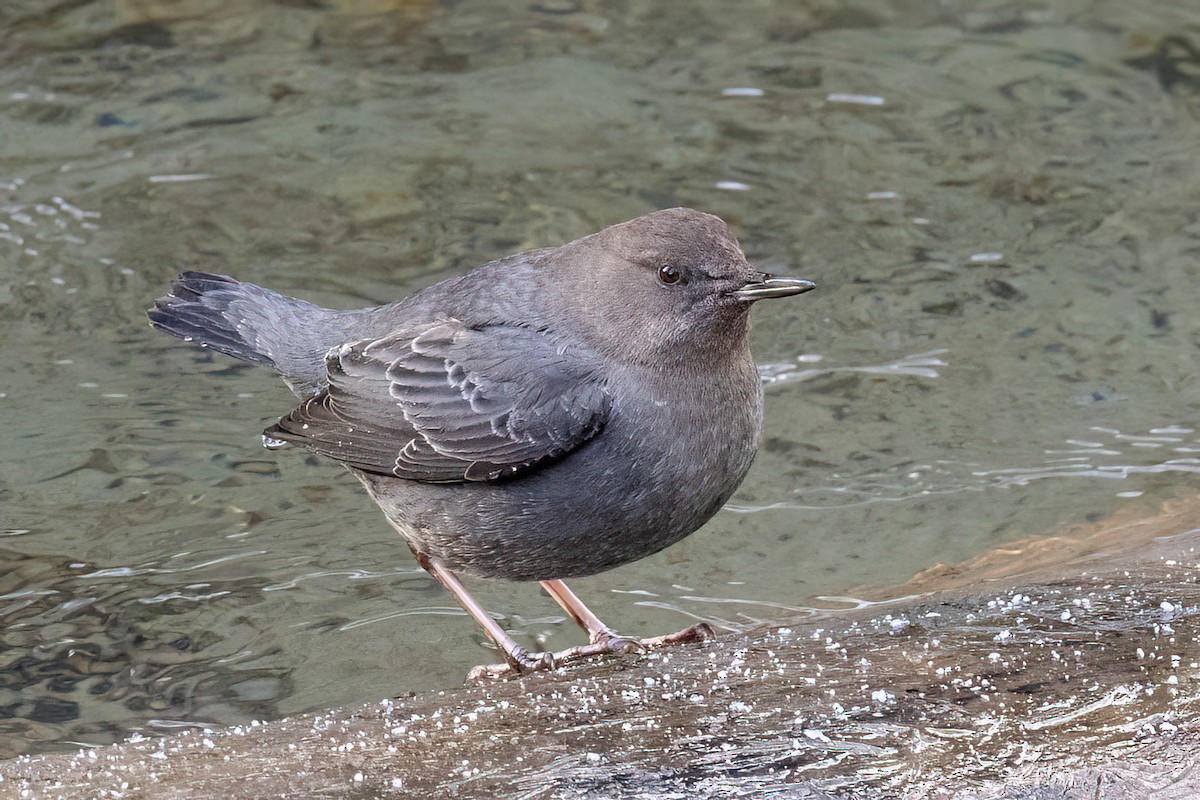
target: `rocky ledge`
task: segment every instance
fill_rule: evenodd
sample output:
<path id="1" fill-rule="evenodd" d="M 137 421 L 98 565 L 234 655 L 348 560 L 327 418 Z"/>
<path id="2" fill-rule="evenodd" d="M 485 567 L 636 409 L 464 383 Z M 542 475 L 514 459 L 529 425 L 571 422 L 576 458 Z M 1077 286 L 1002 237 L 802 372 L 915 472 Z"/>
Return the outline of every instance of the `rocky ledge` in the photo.
<path id="1" fill-rule="evenodd" d="M 1198 497 L 1149 514 L 1132 511 L 1096 525 L 1025 540 L 965 564 L 931 569 L 903 587 L 865 592 L 861 606 L 702 645 L 584 665 L 560 672 L 220 730 L 198 731 L 70 753 L 27 756 L 0 763 L 0 795 L 27 798 L 260 798 L 271 797 L 638 798 L 1081 798 L 1200 797 L 1200 650 L 1197 646 L 1197 610 L 1200 606 L 1200 501 Z"/>

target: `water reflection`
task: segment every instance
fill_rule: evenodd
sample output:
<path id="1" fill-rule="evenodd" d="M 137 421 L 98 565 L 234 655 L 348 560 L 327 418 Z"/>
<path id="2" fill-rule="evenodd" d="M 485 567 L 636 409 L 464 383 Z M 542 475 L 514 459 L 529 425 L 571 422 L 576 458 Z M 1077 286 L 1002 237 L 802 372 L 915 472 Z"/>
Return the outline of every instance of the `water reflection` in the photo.
<path id="1" fill-rule="evenodd" d="M 219 596 L 246 608 L 260 601 L 260 582 L 246 579 L 197 584 L 151 597 L 141 596 L 143 584 L 110 578 L 127 578 L 134 570 L 95 569 L 94 565 L 58 556 L 33 556 L 3 548 L 0 557 L 0 754 L 6 757 L 65 741 L 100 743 L 122 740 L 133 728 L 158 727 L 155 718 L 186 720 L 188 725 L 231 724 L 249 717 L 278 715 L 278 699 L 291 691 L 290 667 L 274 663 L 276 653 L 260 650 L 254 658 L 231 663 L 238 644 L 208 627 L 188 607 Z"/>
<path id="2" fill-rule="evenodd" d="M 0 489 L 5 663 L 9 751 L 65 740 L 105 741 L 140 726 L 246 719 L 455 684 L 483 655 L 471 627 L 451 613 L 350 479 L 301 453 L 264 454 L 257 433 L 292 401 L 266 376 L 152 336 L 143 309 L 185 267 L 227 272 L 339 308 L 382 302 L 511 251 L 559 243 L 658 206 L 693 204 L 729 219 L 756 264 L 819 279 L 823 289 L 802 310 L 761 314 L 754 334 L 769 397 L 765 448 L 749 481 L 711 526 L 661 555 L 578 586 L 602 617 L 631 632 L 675 630 L 689 616 L 736 628 L 787 610 L 821 609 L 865 584 L 899 583 L 934 563 L 963 560 L 1003 543 L 1163 500 L 1194 483 L 1200 410 L 1195 387 L 1197 149 L 1189 38 L 1197 13 L 1187 5 L 1141 2 L 1036 12 L 1006 3 L 866 4 L 838 11 L 771 1 L 730 10 L 719 3 L 662 4 L 353 2 L 249 4 L 225 0 L 47 3 L 23 0 L 0 9 L 0 114 L 0 333 L 5 359 Z M 576 635 L 530 587 L 490 584 L 477 592 L 520 637 L 562 648 Z"/>
<path id="3" fill-rule="evenodd" d="M 855 474 L 829 473 L 828 478 L 843 481 L 832 485 L 809 485 L 795 491 L 804 497 L 804 501 L 777 501 L 760 504 L 729 503 L 726 509 L 740 514 L 782 509 L 813 510 L 832 507 L 849 507 L 882 502 L 898 502 L 921 496 L 1025 487 L 1036 481 L 1054 478 L 1121 480 L 1167 473 L 1200 474 L 1200 458 L 1188 454 L 1200 453 L 1200 438 L 1194 437 L 1195 429 L 1172 425 L 1151 429 L 1145 434 L 1125 433 L 1112 428 L 1091 426 L 1086 433 L 1100 440 L 1066 439 L 1060 448 L 1045 448 L 1043 464 L 982 469 L 979 463 L 943 459 L 932 463 L 906 463 L 888 472 Z M 1118 497 L 1141 497 L 1142 490 L 1114 491 Z M 1155 458 L 1160 447 L 1182 457 Z M 805 377 L 814 377 L 826 371 L 809 369 Z M 845 371 L 882 371 L 871 368 L 845 368 Z"/>

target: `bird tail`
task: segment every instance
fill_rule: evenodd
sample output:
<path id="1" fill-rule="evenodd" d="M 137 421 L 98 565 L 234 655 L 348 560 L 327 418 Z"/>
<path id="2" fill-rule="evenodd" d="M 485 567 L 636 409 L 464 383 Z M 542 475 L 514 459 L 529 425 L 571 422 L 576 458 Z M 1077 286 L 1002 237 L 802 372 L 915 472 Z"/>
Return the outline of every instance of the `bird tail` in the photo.
<path id="1" fill-rule="evenodd" d="M 324 354 L 338 339 L 338 319 L 348 313 L 332 311 L 231 277 L 203 272 L 183 272 L 168 294 L 158 299 L 148 313 L 151 326 L 188 342 L 220 352 L 247 363 L 270 367 L 280 374 L 298 395 L 306 396 L 317 391 L 325 381 Z"/>

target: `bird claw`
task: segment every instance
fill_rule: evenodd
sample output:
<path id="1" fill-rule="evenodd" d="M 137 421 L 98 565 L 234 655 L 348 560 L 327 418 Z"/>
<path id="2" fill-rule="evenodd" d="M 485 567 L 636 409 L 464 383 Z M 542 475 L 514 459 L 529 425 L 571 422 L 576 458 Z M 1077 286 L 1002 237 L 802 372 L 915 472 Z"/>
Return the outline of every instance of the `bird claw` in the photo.
<path id="1" fill-rule="evenodd" d="M 612 654 L 631 654 L 644 653 L 647 649 L 682 643 L 699 643 L 715 638 L 715 633 L 707 623 L 700 623 L 672 634 L 642 639 L 620 635 L 610 630 L 601 633 L 589 644 L 572 647 L 556 653 L 544 652 L 533 654 L 520 647 L 507 656 L 507 662 L 502 664 L 478 665 L 470 671 L 467 678 L 468 683 L 474 683 L 511 678 L 537 671 L 549 671 L 591 657 Z"/>
<path id="2" fill-rule="evenodd" d="M 674 633 L 641 640 L 641 644 L 647 647 L 655 647 L 667 645 L 686 643 L 701 643 L 715 639 L 716 635 L 711 626 L 704 622 L 700 623 Z"/>
<path id="3" fill-rule="evenodd" d="M 552 671 L 559 665 L 555 654 L 548 652 L 531 653 L 523 648 L 517 647 L 512 653 L 506 653 L 506 663 L 479 665 L 471 669 L 467 677 L 467 683 L 480 683 L 490 680 L 505 679 L 537 671 Z"/>
<path id="4" fill-rule="evenodd" d="M 621 654 L 633 654 L 645 652 L 645 646 L 642 640 L 613 633 L 598 639 L 594 644 L 603 648 L 602 652 Z"/>

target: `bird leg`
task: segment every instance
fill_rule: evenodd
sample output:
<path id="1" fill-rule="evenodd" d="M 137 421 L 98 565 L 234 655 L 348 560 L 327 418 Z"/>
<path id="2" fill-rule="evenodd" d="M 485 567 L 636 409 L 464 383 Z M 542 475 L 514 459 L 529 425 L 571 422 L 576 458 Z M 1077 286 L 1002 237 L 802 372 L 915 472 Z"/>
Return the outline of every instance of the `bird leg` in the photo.
<path id="1" fill-rule="evenodd" d="M 600 646 L 602 652 L 606 650 L 612 652 L 637 652 L 642 650 L 641 644 L 638 640 L 620 635 L 600 620 L 562 580 L 548 580 L 539 582 L 543 588 L 588 635 L 590 646 Z"/>
<path id="2" fill-rule="evenodd" d="M 716 636 L 708 624 L 703 622 L 672 634 L 642 639 L 623 636 L 602 622 L 562 580 L 549 580 L 539 582 L 547 592 L 589 636 L 589 644 L 570 648 L 553 655 L 556 664 L 564 664 L 587 657 L 607 653 L 622 653 L 641 652 L 650 647 L 682 643 L 703 642 Z"/>
<path id="3" fill-rule="evenodd" d="M 715 637 L 712 627 L 703 622 L 672 634 L 642 639 L 624 636 L 605 624 L 560 579 L 539 582 L 547 592 L 588 635 L 590 643 L 569 648 L 552 654 L 546 653 L 538 654 L 542 661 L 536 666 L 516 661 L 505 653 L 509 663 L 477 666 L 469 673 L 468 680 L 473 681 L 509 676 L 533 669 L 551 669 L 590 657 L 614 653 L 636 653 L 652 647 L 682 643 L 702 642 Z M 506 639 L 516 645 L 489 617 L 488 621 Z M 493 640 L 505 650 L 506 646 L 485 626 Z M 460 597 L 460 602 L 467 608 L 466 602 Z M 526 658 L 534 658 L 522 650 Z"/>
<path id="4" fill-rule="evenodd" d="M 541 585 L 548 593 L 589 636 L 589 644 L 572 647 L 557 653 L 532 653 L 514 640 L 467 590 L 458 577 L 437 558 L 414 550 L 417 562 L 451 593 L 459 604 L 503 653 L 506 663 L 476 666 L 467 676 L 471 682 L 540 670 L 547 670 L 592 656 L 614 653 L 630 653 L 641 652 L 650 647 L 680 643 L 702 642 L 716 636 L 709 625 L 701 623 L 672 634 L 644 639 L 622 636 L 605 624 L 560 580 L 540 581 Z"/>
<path id="5" fill-rule="evenodd" d="M 470 672 L 469 680 L 485 677 L 510 671 L 518 674 L 529 671 L 555 668 L 554 657 L 549 653 L 532 653 L 520 645 L 502 628 L 467 590 L 455 574 L 438 559 L 416 551 L 417 562 L 451 593 L 462 607 L 504 654 L 507 663 L 502 665 L 490 665 L 477 667 Z"/>

